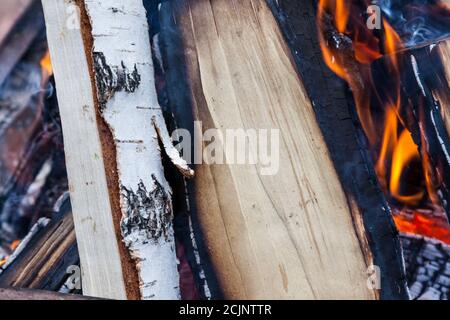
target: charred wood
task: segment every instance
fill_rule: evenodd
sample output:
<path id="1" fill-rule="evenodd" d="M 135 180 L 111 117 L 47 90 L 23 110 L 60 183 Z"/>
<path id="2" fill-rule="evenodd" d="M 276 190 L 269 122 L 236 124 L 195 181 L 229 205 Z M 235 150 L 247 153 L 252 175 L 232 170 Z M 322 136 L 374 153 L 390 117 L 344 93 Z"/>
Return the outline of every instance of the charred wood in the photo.
<path id="1" fill-rule="evenodd" d="M 73 221 L 70 203 L 67 199 L 58 212 L 51 220 L 49 219 L 40 220 L 31 230 L 29 235 L 25 238 L 5 265 L 0 275 L 0 287 L 15 287 L 58 291 L 67 279 L 68 275 L 67 271 L 68 267 L 77 265 L 79 261 Z"/>
<path id="2" fill-rule="evenodd" d="M 380 267 L 381 273 L 381 299 L 409 299 L 399 238 L 391 217 L 389 206 L 378 183 L 369 151 L 363 132 L 357 124 L 357 116 L 354 110 L 351 94 L 348 90 L 345 83 L 332 73 L 323 61 L 317 33 L 315 5 L 311 2 L 301 3 L 280 0 L 276 1 L 268 1 L 289 44 L 308 94 L 313 103 L 316 116 L 342 184 L 347 193 L 352 195 L 361 211 L 370 246 L 374 259 L 374 264 Z"/>
<path id="3" fill-rule="evenodd" d="M 407 270 L 407 277 L 412 299 L 425 300 L 448 300 L 450 287 L 450 246 L 444 243 L 429 238 L 407 234 L 401 234 L 401 239 Z"/>

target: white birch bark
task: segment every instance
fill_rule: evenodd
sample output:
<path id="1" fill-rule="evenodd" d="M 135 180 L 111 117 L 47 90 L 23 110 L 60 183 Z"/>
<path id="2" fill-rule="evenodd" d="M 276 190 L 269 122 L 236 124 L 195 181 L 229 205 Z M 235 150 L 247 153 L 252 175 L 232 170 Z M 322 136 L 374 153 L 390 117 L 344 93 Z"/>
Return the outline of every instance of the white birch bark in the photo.
<path id="1" fill-rule="evenodd" d="M 192 176 L 193 172 L 180 157 L 178 152 L 172 145 L 157 98 L 147 19 L 142 0 L 85 0 L 85 5 L 91 22 L 93 41 L 93 55 L 98 97 L 102 115 L 108 124 L 115 139 L 119 177 L 122 218 L 121 226 L 123 239 L 136 262 L 140 280 L 141 295 L 143 299 L 180 299 L 179 280 L 172 222 L 173 217 L 170 186 L 164 176 L 159 145 L 161 140 L 167 154 L 185 176 Z"/>

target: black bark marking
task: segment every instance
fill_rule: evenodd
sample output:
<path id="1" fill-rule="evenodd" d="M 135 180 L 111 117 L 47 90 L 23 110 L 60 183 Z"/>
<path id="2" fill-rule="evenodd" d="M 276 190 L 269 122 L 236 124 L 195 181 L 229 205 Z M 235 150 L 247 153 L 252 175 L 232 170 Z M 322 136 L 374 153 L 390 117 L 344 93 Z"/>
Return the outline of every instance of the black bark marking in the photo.
<path id="1" fill-rule="evenodd" d="M 172 224 L 173 212 L 171 202 L 169 196 L 162 186 L 156 179 L 155 175 L 151 175 L 156 187 L 152 191 L 148 192 L 142 181 L 139 184 L 136 192 L 123 186 L 121 188 L 122 197 L 126 200 L 126 217 L 123 218 L 121 224 L 121 230 L 124 238 L 136 231 L 145 234 L 148 240 L 157 242 L 163 236 L 167 241 Z"/>
<path id="2" fill-rule="evenodd" d="M 141 77 L 137 69 L 136 64 L 134 66 L 133 71 L 129 72 L 128 68 L 122 62 L 120 66 L 111 66 L 106 62 L 106 58 L 102 52 L 94 52 L 93 55 L 95 74 L 96 79 L 97 93 L 101 111 L 103 112 L 106 104 L 114 95 L 117 92 L 123 91 L 131 93 L 135 91 L 140 85 Z"/>

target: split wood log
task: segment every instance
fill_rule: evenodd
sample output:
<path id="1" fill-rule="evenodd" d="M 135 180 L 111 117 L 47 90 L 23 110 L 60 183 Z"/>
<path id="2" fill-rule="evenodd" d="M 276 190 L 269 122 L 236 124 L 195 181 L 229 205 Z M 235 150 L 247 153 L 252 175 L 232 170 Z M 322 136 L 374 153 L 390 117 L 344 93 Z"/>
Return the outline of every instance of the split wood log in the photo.
<path id="1" fill-rule="evenodd" d="M 169 98 L 176 100 L 174 113 L 186 115 L 186 105 L 192 105 L 193 119 L 202 121 L 204 130 L 213 128 L 228 129 L 259 129 L 278 130 L 280 136 L 279 155 L 279 171 L 272 175 L 261 175 L 262 164 L 254 165 L 209 164 L 197 166 L 195 184 L 195 203 L 201 228 L 225 298 L 348 298 L 374 299 L 378 293 L 368 288 L 366 270 L 373 263 L 358 208 L 347 200 L 335 171 L 312 107 L 295 67 L 292 57 L 274 18 L 265 2 L 253 0 L 241 1 L 178 0 L 162 4 L 162 15 L 166 17 L 166 42 L 171 42 L 170 36 L 181 31 L 181 46 L 179 55 L 167 63 L 166 71 L 170 74 L 186 66 L 187 91 L 181 87 L 179 77 Z M 225 149 L 225 159 L 234 159 L 230 151 Z M 389 234 L 390 242 L 395 236 Z"/>
<path id="2" fill-rule="evenodd" d="M 127 299 L 127 294 L 123 270 L 126 270 L 126 258 L 122 262 L 112 213 L 101 143 L 96 117 L 96 111 L 94 105 L 94 95 L 89 74 L 90 71 L 84 49 L 84 45 L 79 23 L 74 25 L 69 22 L 80 17 L 74 16 L 73 2 L 69 0 L 43 0 L 43 5 L 46 22 L 48 41 L 55 77 L 62 124 L 63 128 L 67 170 L 72 208 L 82 271 L 83 287 L 85 295 L 116 299 Z"/>
<path id="3" fill-rule="evenodd" d="M 10 288 L 0 288 L 0 300 L 35 300 L 39 301 L 58 300 L 98 300 L 98 298 L 94 298 L 86 296 L 69 294 L 63 294 L 54 292 L 39 290 L 24 289 Z"/>
<path id="4" fill-rule="evenodd" d="M 69 180 L 82 267 L 85 273 L 83 278 L 84 290 L 89 295 L 124 298 L 132 296 L 129 272 L 136 272 L 126 267 L 126 253 L 117 249 L 117 239 L 123 239 L 138 269 L 140 297 L 146 299 L 176 299 L 180 297 L 177 264 L 172 223 L 171 190 L 164 176 L 159 146 L 159 141 L 164 146 L 165 152 L 185 176 L 192 176 L 193 172 L 180 157 L 177 150 L 173 147 L 157 99 L 148 26 L 143 1 L 135 0 L 125 3 L 116 0 L 100 1 L 78 1 L 82 14 L 82 30 L 68 30 L 64 20 L 68 18 L 65 8 L 72 2 L 45 0 L 44 7 L 64 130 Z M 102 120 L 106 122 L 108 130 L 98 133 L 103 124 Z M 98 126 L 95 121 L 96 112 L 100 113 L 103 119 L 97 118 Z M 82 141 L 89 141 L 88 153 Z M 107 197 L 106 180 L 111 191 Z M 102 207 L 92 207 L 92 202 L 98 203 Z M 87 55 L 79 53 L 85 47 Z M 114 231 L 113 216 L 116 222 Z"/>
<path id="5" fill-rule="evenodd" d="M 403 272 L 393 272 L 395 268 L 386 268 L 385 265 L 398 265 L 395 258 L 400 256 L 397 244 L 389 245 L 389 234 L 379 231 L 387 229 L 386 224 L 380 220 L 382 207 L 374 204 L 370 205 L 372 199 L 380 198 L 375 189 L 380 189 L 375 185 L 371 193 L 365 185 L 367 180 L 361 177 L 367 176 L 368 170 L 362 167 L 367 160 L 357 160 L 364 153 L 366 148 L 364 138 L 355 139 L 354 143 L 336 143 L 336 137 L 345 132 L 355 131 L 352 126 L 341 121 L 337 128 L 335 118 L 346 119 L 348 123 L 356 120 L 355 114 L 344 109 L 352 110 L 354 106 L 348 104 L 348 94 L 345 89 L 339 88 L 339 80 L 333 79 L 323 62 L 321 56 L 313 53 L 320 50 L 319 46 L 314 40 L 316 33 L 315 13 L 312 5 L 300 6 L 288 1 L 271 1 L 285 33 L 295 52 L 296 59 L 311 97 L 315 102 L 315 108 L 319 118 L 321 126 L 332 152 L 333 158 L 346 189 L 350 190 L 359 198 L 358 203 L 363 205 L 364 220 L 372 240 L 370 247 L 374 248 L 376 264 L 381 266 L 384 297 L 389 298 L 395 297 L 398 285 L 403 288 L 402 282 Z M 411 131 L 418 145 L 422 145 L 420 137 L 421 133 L 420 128 L 425 129 L 427 134 L 429 150 L 421 149 L 421 153 L 428 151 L 429 160 L 439 168 L 446 167 L 446 149 L 449 145 L 446 141 L 446 134 L 441 130 L 440 117 L 436 112 L 437 108 L 430 94 L 421 99 L 423 92 L 440 88 L 439 92 L 449 93 L 447 82 L 438 83 L 436 59 L 427 60 L 423 53 L 431 49 L 423 48 L 405 53 L 407 65 L 402 73 L 405 81 L 402 85 L 407 101 L 412 101 L 416 118 L 409 120 L 408 127 Z M 439 194 L 445 208 L 448 197 L 445 193 L 448 183 L 448 178 L 444 178 L 445 182 L 436 185 L 440 190 Z M 321 81 L 313 75 L 322 72 L 325 76 Z M 358 156 L 350 145 L 359 146 Z M 305 16 L 310 16 L 310 22 L 306 22 Z M 447 170 L 443 170 L 442 176 L 446 175 Z M 343 132 L 340 127 L 347 129 Z M 330 92 L 325 96 L 323 92 Z M 387 269 L 390 273 L 384 273 Z M 436 48 L 431 51 L 437 52 Z M 396 270 L 401 271 L 401 267 Z"/>
<path id="6" fill-rule="evenodd" d="M 56 291 L 61 287 L 68 275 L 67 270 L 70 266 L 77 265 L 79 261 L 74 227 L 70 203 L 67 199 L 57 214 L 49 222 L 49 219 L 42 220 L 32 228 L 29 235 L 21 243 L 2 270 L 0 274 L 0 287 L 10 287 L 47 290 Z"/>

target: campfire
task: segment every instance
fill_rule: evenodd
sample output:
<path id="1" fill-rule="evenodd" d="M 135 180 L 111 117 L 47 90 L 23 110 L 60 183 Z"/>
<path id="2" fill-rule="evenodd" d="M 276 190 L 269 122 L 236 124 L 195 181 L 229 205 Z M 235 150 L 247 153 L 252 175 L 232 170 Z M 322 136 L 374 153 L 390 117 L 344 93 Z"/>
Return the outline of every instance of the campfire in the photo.
<path id="1" fill-rule="evenodd" d="M 324 1 L 319 2 L 318 20 L 322 52 L 327 65 L 338 75 L 348 83 L 354 96 L 357 113 L 371 150 L 379 183 L 389 200 L 396 224 L 400 232 L 409 232 L 435 238 L 448 243 L 450 239 L 450 228 L 446 212 L 446 205 L 448 201 L 446 197 L 445 172 L 448 168 L 448 158 L 442 156 L 442 150 L 434 150 L 427 132 L 432 131 L 428 127 L 436 124 L 428 123 L 425 116 L 434 105 L 427 106 L 428 100 L 425 92 L 417 91 L 423 81 L 414 53 L 406 51 L 406 46 L 418 46 L 411 39 L 405 44 L 386 18 L 382 18 L 383 32 L 372 31 L 367 28 L 363 8 L 370 4 L 363 1 Z M 434 14 L 443 19 L 450 16 L 449 9 L 438 3 L 425 6 L 423 14 Z M 412 67 L 417 78 L 417 84 L 405 77 L 411 76 Z"/>
<path id="2" fill-rule="evenodd" d="M 445 0 L 321 0 L 304 2 L 289 0 L 249 0 L 234 2 L 226 0 L 129 1 L 108 0 L 108 10 L 98 1 L 5 0 L 0 6 L 0 288 L 7 288 L 6 297 L 84 299 L 88 296 L 117 299 L 436 299 L 447 300 L 450 288 L 450 4 Z M 223 147 L 225 134 L 210 138 L 212 130 L 244 132 L 244 138 L 234 137 L 251 155 L 271 156 L 251 144 L 253 128 L 257 133 L 274 131 L 279 139 L 265 144 L 277 152 L 277 172 L 267 175 L 261 174 L 262 163 L 230 163 L 237 151 Z M 194 162 L 214 148 L 205 164 Z M 194 137 L 188 144 L 183 133 Z"/>
<path id="3" fill-rule="evenodd" d="M 1 150 L 0 175 L 0 275 L 1 287 L 9 287 L 43 289 L 60 291 L 69 277 L 65 269 L 71 264 L 78 265 L 79 263 L 68 197 L 68 185 L 64 159 L 63 141 L 52 76 L 52 68 L 46 39 L 44 18 L 40 1 L 5 1 L 1 3 L 0 54 L 0 146 Z M 43 272 L 38 276 L 34 276 L 37 269 Z M 59 237 L 67 237 L 64 243 Z M 77 292 L 73 286 L 69 292 Z"/>
<path id="4" fill-rule="evenodd" d="M 353 95 L 356 111 L 370 149 L 378 181 L 389 203 L 396 226 L 400 232 L 436 239 L 450 245 L 450 227 L 448 217 L 448 173 L 449 168 L 448 145 L 444 145 L 440 124 L 434 120 L 434 111 L 447 106 L 440 106 L 430 88 L 424 88 L 428 76 L 420 59 L 424 52 L 436 50 L 434 42 L 450 35 L 450 8 L 440 1 L 433 1 L 420 5 L 413 1 L 381 2 L 382 16 L 371 17 L 379 20 L 382 28 L 370 30 L 365 21 L 370 18 L 365 9 L 371 5 L 371 1 L 348 1 L 320 0 L 317 21 L 323 58 L 327 65 L 334 73 L 347 82 Z M 435 89 L 447 91 L 448 84 Z M 437 66 L 442 64 L 435 57 Z"/>

